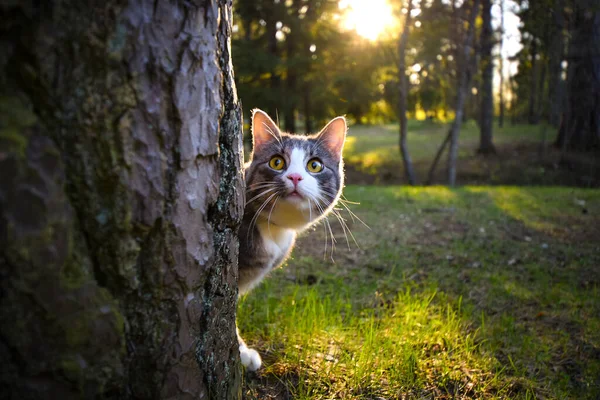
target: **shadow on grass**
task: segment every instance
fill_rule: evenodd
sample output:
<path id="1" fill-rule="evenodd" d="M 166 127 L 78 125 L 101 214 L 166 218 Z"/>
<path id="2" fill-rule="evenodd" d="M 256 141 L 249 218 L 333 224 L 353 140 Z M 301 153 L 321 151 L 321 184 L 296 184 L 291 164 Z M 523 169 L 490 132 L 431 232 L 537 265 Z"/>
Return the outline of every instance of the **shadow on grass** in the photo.
<path id="1" fill-rule="evenodd" d="M 239 321 L 243 333 L 265 356 L 266 367 L 256 378 L 249 377 L 246 398 L 264 398 L 253 394 L 261 387 L 285 388 L 285 398 L 380 398 L 520 398 L 537 397 L 590 399 L 600 397 L 600 323 L 599 270 L 600 192 L 591 190 L 546 188 L 448 188 L 348 187 L 345 197 L 362 203 L 353 209 L 372 227 L 370 231 L 349 220 L 361 248 L 341 249 L 345 241 L 342 229 L 334 225 L 334 235 L 338 242 L 334 263 L 322 254 L 325 232 L 322 227 L 306 233 L 299 241 L 292 260 L 241 303 Z"/>

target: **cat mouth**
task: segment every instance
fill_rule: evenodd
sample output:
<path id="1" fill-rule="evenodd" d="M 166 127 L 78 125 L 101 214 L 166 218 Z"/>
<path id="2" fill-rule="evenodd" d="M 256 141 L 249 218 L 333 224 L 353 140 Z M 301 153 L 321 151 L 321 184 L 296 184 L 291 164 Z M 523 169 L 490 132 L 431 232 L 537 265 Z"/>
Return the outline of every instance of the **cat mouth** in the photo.
<path id="1" fill-rule="evenodd" d="M 296 190 L 294 190 L 288 194 L 287 197 L 290 198 L 302 199 L 305 197 Z"/>

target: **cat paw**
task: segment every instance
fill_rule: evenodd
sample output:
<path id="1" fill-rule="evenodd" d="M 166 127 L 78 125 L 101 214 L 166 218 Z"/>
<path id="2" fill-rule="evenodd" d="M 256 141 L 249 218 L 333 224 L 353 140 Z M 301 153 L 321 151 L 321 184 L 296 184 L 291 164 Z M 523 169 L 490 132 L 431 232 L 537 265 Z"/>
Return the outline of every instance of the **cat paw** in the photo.
<path id="1" fill-rule="evenodd" d="M 262 365 L 262 361 L 259 353 L 255 350 L 242 345 L 239 346 L 240 355 L 242 363 L 246 368 L 247 370 L 251 371 L 255 371 L 259 369 Z"/>

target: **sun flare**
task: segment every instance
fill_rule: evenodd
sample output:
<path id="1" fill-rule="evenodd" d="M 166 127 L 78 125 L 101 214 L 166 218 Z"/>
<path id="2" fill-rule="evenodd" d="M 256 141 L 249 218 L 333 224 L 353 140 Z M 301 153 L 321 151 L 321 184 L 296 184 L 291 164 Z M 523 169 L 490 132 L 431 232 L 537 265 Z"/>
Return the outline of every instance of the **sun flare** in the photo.
<path id="1" fill-rule="evenodd" d="M 361 36 L 367 39 L 374 41 L 389 27 L 394 24 L 394 16 L 387 0 L 341 0 L 339 3 L 340 10 L 345 11 L 344 25 L 347 29 L 354 30 Z"/>

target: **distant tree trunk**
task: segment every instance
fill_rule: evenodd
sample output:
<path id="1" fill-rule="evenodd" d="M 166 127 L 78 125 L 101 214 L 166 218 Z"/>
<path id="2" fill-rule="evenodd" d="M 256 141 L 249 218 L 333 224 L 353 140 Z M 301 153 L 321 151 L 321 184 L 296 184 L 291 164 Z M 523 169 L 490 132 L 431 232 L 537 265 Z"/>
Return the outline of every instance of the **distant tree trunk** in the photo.
<path id="1" fill-rule="evenodd" d="M 304 86 L 303 95 L 304 110 L 305 126 L 305 133 L 311 133 L 313 128 L 312 123 L 311 99 L 310 99 L 311 89 L 310 82 L 305 82 Z"/>
<path id="2" fill-rule="evenodd" d="M 588 150 L 600 148 L 600 9 L 593 0 L 582 1 L 574 9 L 574 14 L 573 34 L 569 46 L 568 66 L 569 70 L 568 87 L 568 107 L 558 140 L 558 145 L 567 150 Z"/>
<path id="3" fill-rule="evenodd" d="M 270 86 L 270 103 L 268 113 L 278 121 L 278 116 L 280 109 L 279 99 L 281 98 L 280 94 L 281 90 L 281 78 L 277 71 L 278 71 L 277 65 L 279 64 L 279 53 L 277 37 L 277 29 L 276 25 L 278 21 L 277 10 L 278 4 L 273 3 L 264 8 L 267 13 L 265 17 L 267 41 L 267 48 L 268 52 L 274 60 L 271 65 Z M 264 4 L 269 4 L 268 2 Z"/>
<path id="4" fill-rule="evenodd" d="M 471 71 L 469 71 L 471 63 L 471 55 L 475 21 L 479 7 L 480 0 L 473 0 L 468 22 L 467 30 L 464 41 L 461 55 L 463 67 L 459 69 L 459 73 L 455 111 L 455 118 L 451 127 L 448 160 L 447 164 L 448 168 L 448 184 L 453 187 L 456 182 L 456 165 L 458 153 L 458 138 L 463 119 L 464 107 L 471 78 Z"/>
<path id="5" fill-rule="evenodd" d="M 284 119 L 285 129 L 287 132 L 294 133 L 296 132 L 295 118 L 296 112 L 296 107 L 297 77 L 295 69 L 293 67 L 289 67 L 287 72 L 286 85 L 286 108 L 284 114 Z M 288 46 L 288 50 L 289 49 L 292 46 Z M 288 55 L 290 52 L 288 51 Z"/>
<path id="6" fill-rule="evenodd" d="M 491 0 L 482 0 L 482 15 L 483 23 L 481 35 L 481 67 L 482 73 L 480 121 L 480 143 L 477 152 L 481 154 L 494 154 L 496 151 L 493 142 L 493 63 L 492 55 L 493 37 L 491 7 Z"/>
<path id="7" fill-rule="evenodd" d="M 399 58 L 398 73 L 400 85 L 399 102 L 399 109 L 398 111 L 400 123 L 400 140 L 399 144 L 406 177 L 410 185 L 416 185 L 416 179 L 406 141 L 407 139 L 407 119 L 406 114 L 408 87 L 408 80 L 406 74 L 405 54 L 410 30 L 412 4 L 412 0 L 408 0 L 406 18 L 402 34 L 399 43 Z"/>
<path id="8" fill-rule="evenodd" d="M 81 2 L 66 0 L 58 2 L 11 2 L 1 5 L 0 110 L 0 335 L 0 390 L 7 399 L 159 399 L 231 399 L 240 397 L 241 370 L 234 324 L 237 294 L 237 228 L 243 210 L 241 111 L 236 95 L 229 49 L 232 16 L 231 1 L 161 2 L 146 0 Z"/>
<path id="9" fill-rule="evenodd" d="M 560 121 L 560 117 L 562 112 L 563 96 L 563 84 L 561 75 L 562 69 L 562 63 L 564 55 L 564 30 L 565 26 L 564 9 L 564 0 L 555 0 L 553 13 L 554 25 L 551 40 L 549 62 L 549 99 L 550 103 L 549 118 L 548 118 L 551 125 L 558 128 Z"/>
<path id="10" fill-rule="evenodd" d="M 511 125 L 516 125 L 517 121 L 517 107 L 516 86 L 515 78 L 509 75 L 509 84 L 511 91 L 510 109 L 511 117 Z"/>
<path id="11" fill-rule="evenodd" d="M 299 18 L 300 0 L 293 0 L 289 13 L 292 19 L 291 24 L 291 30 L 286 39 L 287 65 L 286 90 L 285 102 L 284 121 L 286 131 L 292 133 L 296 133 L 295 118 L 297 107 L 297 69 L 296 65 L 297 53 L 297 42 L 300 28 L 299 23 Z"/>
<path id="12" fill-rule="evenodd" d="M 533 37 L 530 48 L 531 64 L 531 73 L 530 94 L 529 99 L 528 122 L 530 124 L 537 124 L 537 107 L 538 85 L 538 61 L 537 63 L 538 51 L 537 38 Z"/>
<path id="13" fill-rule="evenodd" d="M 546 115 L 548 111 L 549 105 L 548 99 L 545 95 L 546 72 L 548 67 L 548 62 L 544 58 L 540 59 L 541 64 L 539 77 L 538 88 L 537 92 L 539 97 L 539 101 L 537 102 L 536 119 L 538 122 L 543 119 Z"/>
<path id="14" fill-rule="evenodd" d="M 450 129 L 441 145 L 438 150 L 430 167 L 427 178 L 426 185 L 431 185 L 434 181 L 436 168 L 445 148 L 450 141 L 451 136 L 452 132 Z"/>
<path id="15" fill-rule="evenodd" d="M 501 129 L 504 124 L 505 107 L 504 92 L 504 59 L 503 55 L 504 45 L 504 5 L 504 0 L 500 0 L 501 17 L 500 28 L 500 40 L 499 63 L 500 76 L 499 93 L 499 116 L 498 125 Z"/>

